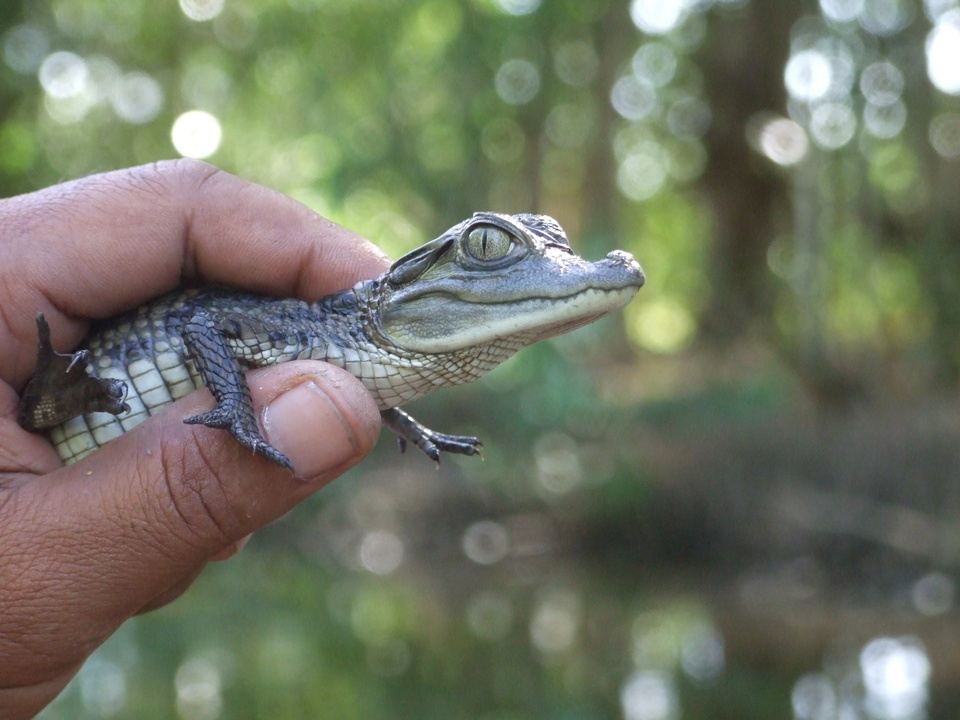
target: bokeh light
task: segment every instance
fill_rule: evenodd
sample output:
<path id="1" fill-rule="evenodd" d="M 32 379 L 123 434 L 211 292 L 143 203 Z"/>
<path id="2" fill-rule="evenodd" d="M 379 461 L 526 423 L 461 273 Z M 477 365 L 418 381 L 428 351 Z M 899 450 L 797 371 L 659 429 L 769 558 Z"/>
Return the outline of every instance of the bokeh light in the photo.
<path id="1" fill-rule="evenodd" d="M 872 136 L 882 139 L 891 139 L 899 135 L 907 124 L 907 107 L 902 101 L 887 105 L 876 105 L 868 102 L 864 107 L 863 116 L 864 127 Z"/>
<path id="2" fill-rule="evenodd" d="M 813 46 L 813 51 L 820 53 L 829 65 L 830 69 L 830 79 L 829 88 L 821 99 L 828 100 L 847 100 L 857 80 L 857 52 L 855 40 L 834 36 L 827 36 L 818 39 Z"/>
<path id="3" fill-rule="evenodd" d="M 546 493 L 559 495 L 571 492 L 583 482 L 584 471 L 576 443 L 573 439 L 563 433 L 548 433 L 538 438 L 534 446 L 534 454 L 537 471 L 537 482 Z"/>
<path id="4" fill-rule="evenodd" d="M 209 659 L 204 657 L 196 657 L 187 660 L 178 668 L 175 677 L 176 702 L 178 713 L 183 720 L 214 720 L 219 717 L 222 709 L 222 679 L 219 667 Z"/>
<path id="5" fill-rule="evenodd" d="M 658 88 L 665 87 L 675 78 L 679 62 L 676 53 L 669 45 L 661 41 L 651 41 L 641 45 L 634 55 L 631 64 L 633 72 L 636 76 Z"/>
<path id="6" fill-rule="evenodd" d="M 927 72 L 932 84 L 942 92 L 952 95 L 960 95 L 960 10 L 952 10 L 942 14 L 937 20 L 935 25 L 927 36 L 926 45 Z"/>
<path id="7" fill-rule="evenodd" d="M 661 35 L 666 34 L 677 28 L 684 18 L 686 10 L 686 0 L 632 0 L 630 7 L 630 15 L 635 25 L 644 32 L 654 35 Z"/>
<path id="8" fill-rule="evenodd" d="M 837 22 L 848 22 L 856 20 L 863 10 L 864 4 L 864 0 L 820 0 L 820 5 L 823 15 L 828 19 Z"/>
<path id="9" fill-rule="evenodd" d="M 225 0 L 179 0 L 181 9 L 186 16 L 190 19 L 198 22 L 202 22 L 212 20 L 218 16 L 224 9 Z"/>
<path id="10" fill-rule="evenodd" d="M 928 698 L 928 684 L 931 670 L 929 660 L 923 647 L 915 638 L 900 638 L 882 637 L 870 641 L 860 652 L 860 663 L 863 682 L 866 693 L 865 706 L 873 716 L 894 720 L 914 718 L 923 710 Z"/>
<path id="11" fill-rule="evenodd" d="M 777 117 L 764 122 L 759 132 L 758 144 L 761 152 L 778 165 L 789 166 L 797 164 L 806 157 L 809 147 L 807 135 L 803 128 L 792 120 L 787 118 Z"/>
<path id="12" fill-rule="evenodd" d="M 58 99 L 64 99 L 76 97 L 83 93 L 87 86 L 88 74 L 86 63 L 82 58 L 74 53 L 65 51 L 58 51 L 46 57 L 39 68 L 39 82 L 48 96 Z"/>
<path id="13" fill-rule="evenodd" d="M 464 532 L 462 540 L 462 548 L 465 555 L 473 562 L 483 565 L 491 565 L 503 559 L 507 554 L 510 548 L 510 542 L 509 535 L 506 529 L 501 523 L 490 520 L 482 520 L 469 525 Z"/>
<path id="14" fill-rule="evenodd" d="M 503 101 L 511 105 L 522 105 L 531 101 L 538 93 L 540 86 L 540 77 L 538 69 L 532 62 L 522 59 L 511 59 L 502 64 L 495 76 L 495 89 Z"/>
<path id="15" fill-rule="evenodd" d="M 917 611 L 926 616 L 937 616 L 946 614 L 954 608 L 956 597 L 956 586 L 954 580 L 944 573 L 938 572 L 933 572 L 923 576 L 915 582 L 911 590 L 911 597 L 913 604 Z"/>
<path id="16" fill-rule="evenodd" d="M 28 74 L 36 71 L 46 55 L 49 47 L 49 42 L 46 33 L 39 27 L 28 24 L 21 24 L 10 29 L 2 36 L 2 45 L 4 62 L 14 71 L 23 74 Z"/>
<path id="17" fill-rule="evenodd" d="M 960 113 L 951 112 L 937 114 L 931 121 L 928 134 L 931 145 L 937 153 L 947 160 L 955 160 L 960 158 Z"/>
<path id="18" fill-rule="evenodd" d="M 710 624 L 705 623 L 696 625 L 687 632 L 683 638 L 681 647 L 680 662 L 682 669 L 691 679 L 704 684 L 716 681 L 724 671 L 726 664 L 724 639 L 720 632 Z"/>
<path id="19" fill-rule="evenodd" d="M 214 154 L 219 148 L 222 138 L 222 132 L 219 120 L 213 114 L 199 110 L 193 110 L 181 114 L 175 121 L 171 130 L 171 139 L 175 148 L 182 156 L 199 159 L 206 158 Z"/>
<path id="20" fill-rule="evenodd" d="M 43 106 L 48 116 L 55 122 L 62 125 L 67 125 L 82 122 L 95 103 L 90 93 L 85 92 L 78 95 L 62 98 L 49 95 L 44 97 Z"/>
<path id="21" fill-rule="evenodd" d="M 659 297 L 640 306 L 632 315 L 632 321 L 628 329 L 633 340 L 640 346 L 648 350 L 659 353 L 671 353 L 679 351 L 693 339 L 696 328 L 695 320 L 688 307 L 681 303 L 665 297 Z"/>
<path id="22" fill-rule="evenodd" d="M 579 598 L 570 590 L 550 590 L 543 595 L 534 609 L 530 623 L 530 633 L 533 644 L 541 653 L 552 654 L 568 651 L 576 641 L 580 621 L 581 605 Z"/>
<path id="23" fill-rule="evenodd" d="M 628 678 L 622 687 L 620 696 L 623 715 L 626 720 L 673 720 L 679 716 L 679 704 L 673 679 L 667 672 L 648 670 L 637 672 Z"/>
<path id="24" fill-rule="evenodd" d="M 632 200 L 639 201 L 648 200 L 658 193 L 667 179 L 668 161 L 661 147 L 653 142 L 638 144 L 619 164 L 617 175 L 617 185 L 624 196 Z"/>
<path id="25" fill-rule="evenodd" d="M 850 106 L 844 103 L 824 103 L 813 109 L 810 121 L 810 134 L 817 145 L 827 150 L 838 150 L 850 142 L 856 133 L 857 123 L 856 116 Z"/>
<path id="26" fill-rule="evenodd" d="M 126 672 L 117 662 L 107 658 L 95 657 L 85 663 L 78 676 L 81 698 L 84 707 L 92 716 L 106 718 L 119 715 L 126 703 L 128 691 Z"/>
<path id="27" fill-rule="evenodd" d="M 111 95 L 111 104 L 118 117 L 131 124 L 143 124 L 155 119 L 163 107 L 164 99 L 164 93 L 159 83 L 151 76 L 142 72 L 129 72 L 118 79 Z"/>
<path id="28" fill-rule="evenodd" d="M 617 80 L 611 91 L 611 102 L 616 112 L 626 119 L 636 121 L 651 115 L 657 106 L 657 99 L 655 90 L 650 82 L 632 75 L 628 75 Z"/>
<path id="29" fill-rule="evenodd" d="M 862 28 L 873 35 L 883 37 L 891 36 L 907 28 L 915 17 L 915 3 L 911 0 L 863 0 L 863 7 L 859 14 L 859 22 Z"/>
<path id="30" fill-rule="evenodd" d="M 509 14 L 519 16 L 524 15 L 528 15 L 536 11 L 541 4 L 541 0 L 496 0 L 496 4 L 500 9 Z"/>
<path id="31" fill-rule="evenodd" d="M 817 50 L 811 49 L 796 53 L 788 60 L 784 73 L 785 84 L 788 91 L 795 98 L 808 102 L 817 100 L 825 96 L 830 88 L 833 77 L 829 61 L 823 53 Z"/>
<path id="32" fill-rule="evenodd" d="M 812 673 L 800 677 L 795 683 L 791 692 L 791 703 L 795 720 L 831 720 L 837 717 L 837 697 L 833 685 L 829 679 L 818 673 Z"/>
<path id="33" fill-rule="evenodd" d="M 365 534 L 360 544 L 358 554 L 360 563 L 366 570 L 378 575 L 388 575 L 396 571 L 401 565 L 404 559 L 405 550 L 403 541 L 394 533 L 382 530 L 376 530 Z"/>
<path id="34" fill-rule="evenodd" d="M 904 88 L 904 76 L 897 66 L 890 62 L 884 61 L 870 64 L 862 71 L 860 81 L 860 89 L 866 99 L 875 106 L 886 106 L 894 104 L 899 100 Z"/>
<path id="35" fill-rule="evenodd" d="M 926 16 L 932 22 L 936 22 L 942 14 L 958 7 L 958 0 L 924 0 L 923 3 Z"/>

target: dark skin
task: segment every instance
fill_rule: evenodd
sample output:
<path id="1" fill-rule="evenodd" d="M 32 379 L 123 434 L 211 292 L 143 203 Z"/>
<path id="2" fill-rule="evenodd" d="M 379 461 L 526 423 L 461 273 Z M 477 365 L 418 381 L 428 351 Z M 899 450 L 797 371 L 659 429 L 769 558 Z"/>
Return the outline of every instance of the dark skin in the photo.
<path id="1" fill-rule="evenodd" d="M 107 173 L 0 201 L 0 718 L 30 718 L 56 697 L 92 651 L 132 615 L 161 606 L 180 595 L 210 560 L 229 558 L 253 531 L 277 518 L 364 457 L 376 441 L 380 425 L 378 409 L 361 384 L 346 372 L 320 362 L 298 361 L 250 372 L 247 378 L 266 438 L 294 461 L 295 475 L 237 445 L 226 432 L 182 423 L 183 418 L 209 409 L 214 402 L 206 389 L 195 392 L 77 464 L 63 467 L 46 438 L 18 427 L 17 399 L 32 371 L 36 352 L 36 312 L 45 312 L 57 350 L 75 349 L 93 319 L 108 317 L 157 296 L 185 282 L 220 283 L 269 294 L 314 299 L 383 272 L 389 262 L 375 247 L 274 191 L 242 181 L 203 163 L 181 160 Z"/>

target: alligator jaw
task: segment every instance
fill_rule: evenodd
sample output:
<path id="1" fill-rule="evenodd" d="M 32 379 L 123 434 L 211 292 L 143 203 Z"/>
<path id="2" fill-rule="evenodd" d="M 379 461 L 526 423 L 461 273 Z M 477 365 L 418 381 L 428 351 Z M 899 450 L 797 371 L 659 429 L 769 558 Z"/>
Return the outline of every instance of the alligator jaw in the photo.
<path id="1" fill-rule="evenodd" d="M 557 336 L 574 330 L 589 324 L 629 303 L 638 291 L 640 287 L 629 287 L 618 290 L 597 290 L 591 289 L 577 295 L 565 299 L 578 314 L 572 319 L 544 326 L 538 330 L 531 340 L 533 342 Z M 602 308 L 593 313 L 588 313 L 590 306 L 595 303 L 601 305 L 595 301 L 597 294 L 601 295 L 598 299 L 603 301 Z"/>
<path id="2" fill-rule="evenodd" d="M 502 271 L 483 274 L 451 273 L 434 280 L 422 278 L 418 287 L 400 291 L 381 306 L 382 333 L 397 347 L 414 352 L 429 353 L 451 352 L 484 345 L 509 338 L 521 338 L 520 346 L 554 336 L 588 323 L 627 304 L 644 283 L 644 274 L 636 260 L 626 252 L 614 251 L 601 261 L 591 263 L 567 252 L 547 249 L 541 253 Z"/>

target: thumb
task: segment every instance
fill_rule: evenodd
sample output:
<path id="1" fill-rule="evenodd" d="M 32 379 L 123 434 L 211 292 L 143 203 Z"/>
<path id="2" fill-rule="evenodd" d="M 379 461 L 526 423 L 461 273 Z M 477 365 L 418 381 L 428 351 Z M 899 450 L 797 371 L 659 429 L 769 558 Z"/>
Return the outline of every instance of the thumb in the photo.
<path id="1" fill-rule="evenodd" d="M 76 464 L 58 470 L 20 488 L 42 493 L 45 512 L 34 504 L 35 516 L 54 518 L 57 537 L 70 538 L 59 556 L 65 571 L 82 578 L 95 606 L 86 609 L 108 621 L 128 617 L 192 574 L 210 557 L 281 515 L 365 456 L 376 442 L 380 421 L 376 405 L 361 383 L 343 370 L 323 363 L 300 360 L 248 373 L 248 382 L 267 440 L 290 458 L 298 476 L 242 447 L 225 431 L 183 424 L 183 418 L 210 408 L 213 401 L 206 390 L 188 396 Z"/>
<path id="2" fill-rule="evenodd" d="M 48 702 L 76 671 L 83 659 L 124 621 L 138 611 L 158 604 L 189 583 L 212 556 L 280 515 L 363 457 L 374 445 L 380 425 L 377 408 L 362 384 L 343 370 L 318 362 L 302 361 L 251 372 L 247 379 L 268 440 L 291 459 L 301 478 L 240 446 L 224 431 L 185 425 L 182 419 L 212 406 L 207 390 L 190 395 L 78 463 L 9 487 L 0 497 L 0 610 L 4 625 L 0 634 L 0 715 L 28 716 Z M 24 441 L 26 457 L 37 455 L 37 447 Z"/>

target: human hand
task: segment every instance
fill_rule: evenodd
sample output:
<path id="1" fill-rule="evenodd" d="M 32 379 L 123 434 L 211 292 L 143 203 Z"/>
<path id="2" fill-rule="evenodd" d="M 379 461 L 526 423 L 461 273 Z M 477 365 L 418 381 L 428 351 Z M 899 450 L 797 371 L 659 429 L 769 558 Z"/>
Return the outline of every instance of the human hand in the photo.
<path id="1" fill-rule="evenodd" d="M 378 409 L 359 381 L 336 367 L 313 361 L 292 362 L 250 372 L 249 383 L 256 408 L 270 407 L 264 429 L 268 441 L 291 458 L 300 478 L 239 446 L 227 432 L 182 423 L 182 419 L 213 406 L 207 389 L 192 393 L 75 465 L 63 467 L 47 439 L 23 430 L 17 423 L 18 394 L 32 372 L 36 349 L 35 313 L 44 311 L 58 351 L 77 346 L 92 321 L 131 308 L 186 281 L 226 284 L 269 294 L 313 299 L 382 272 L 388 262 L 376 248 L 281 195 L 194 161 L 172 161 L 89 177 L 0 202 L 0 718 L 29 718 L 55 697 L 93 651 L 130 616 L 169 602 L 183 592 L 209 560 L 227 558 L 251 532 L 281 515 L 361 459 L 374 446 L 380 425 Z"/>

